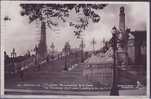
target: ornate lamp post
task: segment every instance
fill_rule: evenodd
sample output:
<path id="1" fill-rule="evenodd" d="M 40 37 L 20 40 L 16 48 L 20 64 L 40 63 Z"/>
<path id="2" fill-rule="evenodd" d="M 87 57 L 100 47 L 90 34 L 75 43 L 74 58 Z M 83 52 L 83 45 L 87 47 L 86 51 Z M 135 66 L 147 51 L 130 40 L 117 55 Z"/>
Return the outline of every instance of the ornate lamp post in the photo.
<path id="1" fill-rule="evenodd" d="M 91 41 L 93 48 L 93 53 L 95 53 L 95 48 L 94 47 L 96 43 L 95 39 L 93 37 L 93 40 Z"/>
<path id="2" fill-rule="evenodd" d="M 65 65 L 64 70 L 68 70 L 67 61 L 68 55 L 69 57 L 70 50 L 70 46 L 69 42 L 66 42 L 64 47 L 65 57 Z"/>
<path id="3" fill-rule="evenodd" d="M 11 56 L 13 60 L 16 56 L 15 48 L 14 47 L 11 53 Z"/>
<path id="4" fill-rule="evenodd" d="M 113 61 L 114 59 L 113 67 L 113 81 L 111 90 L 110 95 L 113 95 L 118 96 L 119 94 L 118 85 L 117 87 L 118 83 L 117 71 L 118 72 L 116 65 L 116 56 L 117 44 L 117 40 L 118 40 L 117 36 L 118 32 L 115 26 L 114 28 L 113 26 L 112 31 L 112 39 L 111 39 L 113 50 Z"/>
<path id="5" fill-rule="evenodd" d="M 52 43 L 50 47 L 51 47 L 51 59 L 53 60 L 55 55 L 54 54 L 55 50 L 54 52 L 55 46 L 53 42 Z"/>
<path id="6" fill-rule="evenodd" d="M 40 63 L 39 51 L 39 47 L 38 49 L 37 44 L 34 49 L 35 53 L 35 65 L 39 66 L 38 67 L 38 70 L 40 70 L 40 66 L 39 61 Z"/>
<path id="7" fill-rule="evenodd" d="M 81 53 L 81 62 L 85 61 L 84 60 L 84 49 L 85 45 L 83 39 L 81 39 L 81 45 L 80 43 Z"/>
<path id="8" fill-rule="evenodd" d="M 67 70 L 67 48 L 66 47 L 64 48 L 65 54 L 65 65 L 64 70 Z"/>
<path id="9" fill-rule="evenodd" d="M 14 66 L 16 55 L 15 48 L 14 47 L 11 53 L 11 59 Z"/>

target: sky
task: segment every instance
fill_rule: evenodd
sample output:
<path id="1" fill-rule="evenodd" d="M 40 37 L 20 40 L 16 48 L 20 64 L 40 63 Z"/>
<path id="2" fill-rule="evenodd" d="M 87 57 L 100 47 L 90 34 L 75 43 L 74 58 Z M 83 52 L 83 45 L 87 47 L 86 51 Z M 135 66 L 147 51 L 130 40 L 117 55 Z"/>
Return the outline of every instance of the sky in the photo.
<path id="1" fill-rule="evenodd" d="M 105 40 L 109 40 L 112 36 L 111 31 L 112 27 L 115 26 L 118 28 L 119 20 L 119 8 L 122 6 L 126 7 L 125 8 L 125 12 L 126 28 L 129 28 L 134 31 L 137 30 L 146 30 L 146 20 L 148 13 L 148 5 L 145 3 L 131 3 L 127 4 L 108 4 L 103 10 L 95 11 L 101 16 L 101 20 L 97 23 L 93 23 L 91 22 L 86 30 L 82 32 L 82 36 L 84 40 L 86 47 L 85 45 L 85 50 L 92 50 L 92 46 L 91 42 L 93 38 L 97 41 L 96 42 L 95 49 L 98 49 L 102 47 L 102 43 L 103 37 Z M 22 10 L 19 5 L 19 3 L 13 2 L 2 2 L 1 16 L 1 28 L 2 26 L 1 37 L 3 38 L 4 42 L 3 46 L 7 53 L 10 55 L 11 52 L 13 48 L 15 48 L 17 53 L 17 55 L 21 55 L 25 54 L 28 50 L 32 50 L 39 41 L 40 39 L 40 25 L 37 25 L 38 21 L 34 21 L 33 23 L 29 24 L 29 22 L 28 17 L 19 15 L 21 10 Z M 62 23 L 57 27 L 55 27 L 52 29 L 47 28 L 46 33 L 47 31 L 47 46 L 49 51 L 52 41 L 55 45 L 55 49 L 59 51 L 64 47 L 65 42 L 69 41 L 70 44 L 72 48 L 76 48 L 79 47 L 80 41 L 80 40 L 75 37 L 73 32 L 73 28 L 69 27 L 70 26 L 66 23 Z M 4 21 L 4 16 L 8 16 L 12 19 L 9 21 Z M 72 13 L 71 16 L 72 17 L 68 20 L 72 19 L 72 20 L 76 19 L 74 13 Z"/>

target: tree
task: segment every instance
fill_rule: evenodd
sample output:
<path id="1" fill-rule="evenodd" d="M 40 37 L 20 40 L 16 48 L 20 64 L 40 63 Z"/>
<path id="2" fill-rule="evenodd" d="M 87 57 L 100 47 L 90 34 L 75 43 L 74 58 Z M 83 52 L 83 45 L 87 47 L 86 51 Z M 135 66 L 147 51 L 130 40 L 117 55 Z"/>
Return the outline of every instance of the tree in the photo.
<path id="1" fill-rule="evenodd" d="M 103 9 L 106 5 L 107 4 L 20 4 L 21 8 L 22 8 L 21 15 L 23 16 L 25 15 L 29 17 L 29 23 L 34 22 L 32 21 L 38 20 L 45 23 L 51 30 L 53 26 L 58 26 L 58 22 L 54 22 L 54 18 L 58 18 L 56 19 L 61 20 L 64 22 L 66 22 L 66 20 L 69 16 L 71 11 L 75 10 L 78 15 L 81 11 L 85 17 L 81 18 L 79 18 L 79 24 L 77 24 L 73 22 L 68 22 L 70 26 L 75 28 L 76 30 L 72 31 L 74 32 L 76 37 L 79 38 L 82 31 L 87 27 L 89 23 L 89 19 L 93 20 L 91 21 L 95 23 L 96 23 L 100 21 L 100 17 L 96 12 L 95 14 L 95 10 L 99 10 Z"/>
<path id="2" fill-rule="evenodd" d="M 11 18 L 9 16 L 5 16 L 4 19 L 4 21 L 11 21 Z"/>

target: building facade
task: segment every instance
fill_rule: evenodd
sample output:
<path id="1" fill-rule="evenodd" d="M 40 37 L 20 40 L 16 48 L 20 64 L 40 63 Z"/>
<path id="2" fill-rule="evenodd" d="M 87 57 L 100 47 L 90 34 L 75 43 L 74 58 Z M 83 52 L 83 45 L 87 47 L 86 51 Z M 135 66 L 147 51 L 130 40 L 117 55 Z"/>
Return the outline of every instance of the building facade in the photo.
<path id="1" fill-rule="evenodd" d="M 144 30 L 145 31 L 141 31 L 135 30 L 137 31 L 132 31 L 129 29 L 125 29 L 125 18 L 124 7 L 122 7 L 120 8 L 119 21 L 119 31 L 121 35 L 121 37 L 119 38 L 123 46 L 122 47 L 121 53 L 122 52 L 120 59 L 124 59 L 122 61 L 126 64 L 133 65 L 131 64 L 140 65 L 146 65 L 146 31 Z"/>
<path id="2" fill-rule="evenodd" d="M 129 39 L 128 50 L 129 48 L 128 52 L 129 60 L 132 61 L 128 63 L 130 64 L 143 65 L 146 65 L 147 60 L 145 59 L 147 58 L 146 51 L 146 41 L 147 43 L 146 38 L 146 31 L 131 31 L 130 34 L 134 36 L 134 39 Z M 132 50 L 133 48 L 133 52 Z"/>

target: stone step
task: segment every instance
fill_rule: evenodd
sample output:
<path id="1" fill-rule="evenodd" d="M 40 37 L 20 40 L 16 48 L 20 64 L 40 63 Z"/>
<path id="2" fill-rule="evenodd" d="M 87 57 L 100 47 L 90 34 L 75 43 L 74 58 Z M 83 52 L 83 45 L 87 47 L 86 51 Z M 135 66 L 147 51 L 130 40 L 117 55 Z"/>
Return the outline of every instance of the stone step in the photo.
<path id="1" fill-rule="evenodd" d="M 55 79 L 56 81 L 56 79 L 60 80 L 64 80 L 68 81 L 71 80 L 75 80 L 80 79 L 80 80 L 84 79 L 84 77 L 76 76 L 53 76 L 55 75 L 49 76 L 42 75 L 38 76 L 39 77 L 37 78 L 40 79 L 45 79 L 50 81 Z M 30 75 L 32 76 L 26 75 L 25 74 L 24 78 L 31 79 L 37 77 L 34 75 L 35 76 Z"/>
<path id="2" fill-rule="evenodd" d="M 80 72 L 75 72 L 65 73 L 51 72 L 42 72 L 38 73 L 40 72 L 34 73 L 36 72 L 32 73 L 32 75 L 29 73 L 25 73 L 25 75 L 34 76 L 36 77 L 37 75 L 40 76 L 48 76 L 61 77 L 81 77 L 82 75 L 82 73 Z"/>

